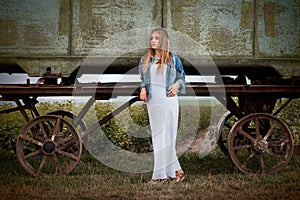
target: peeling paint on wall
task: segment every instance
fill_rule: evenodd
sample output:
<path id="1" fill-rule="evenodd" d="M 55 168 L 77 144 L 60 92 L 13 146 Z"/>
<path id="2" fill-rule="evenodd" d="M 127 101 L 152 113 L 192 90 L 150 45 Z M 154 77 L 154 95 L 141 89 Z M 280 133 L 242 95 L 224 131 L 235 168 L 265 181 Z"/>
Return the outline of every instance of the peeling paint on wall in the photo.
<path id="1" fill-rule="evenodd" d="M 72 0 L 60 0 L 59 7 L 59 19 L 58 23 L 59 27 L 59 35 L 70 35 L 70 30 L 71 22 L 70 18 L 71 12 L 71 5 L 70 1 Z"/>
<path id="2" fill-rule="evenodd" d="M 49 45 L 50 41 L 48 41 L 48 39 L 47 35 L 43 30 L 42 28 L 34 25 L 29 25 L 24 27 L 24 42 L 30 46 L 37 46 L 37 47 L 41 46 L 45 46 Z"/>
<path id="3" fill-rule="evenodd" d="M 254 11 L 253 2 L 242 1 L 241 18 L 241 25 L 243 29 L 253 29 L 254 19 Z"/>
<path id="4" fill-rule="evenodd" d="M 270 58 L 275 57 L 280 57 L 291 58 L 293 57 L 300 58 L 300 50 L 299 45 L 294 41 L 298 41 L 300 34 L 300 5 L 298 0 L 288 0 L 284 1 L 276 0 L 270 0 L 268 1 L 261 1 L 258 5 L 258 16 L 262 16 L 258 18 L 258 46 L 259 52 L 258 56 L 263 58 L 266 57 Z"/>
<path id="5" fill-rule="evenodd" d="M 274 37 L 275 37 L 275 7 L 276 7 L 275 3 L 271 2 L 265 2 L 264 7 L 264 26 L 265 36 Z"/>
<path id="6" fill-rule="evenodd" d="M 69 35 L 63 34 L 61 33 L 68 33 L 63 26 L 59 26 L 60 6 L 62 1 L 58 0 L 38 0 L 40 1 L 32 0 L 2 0 L 0 3 L 0 27 L 6 27 L 5 31 L 1 31 L 0 48 L 0 55 L 7 55 L 30 56 L 41 56 L 60 55 L 58 56 L 68 55 L 69 43 Z"/>
<path id="7" fill-rule="evenodd" d="M 0 19 L 0 46 L 15 46 L 16 44 L 17 38 L 18 40 L 18 35 L 17 30 L 18 24 L 16 20 L 8 19 Z"/>
<path id="8" fill-rule="evenodd" d="M 92 26 L 93 22 L 92 15 L 92 1 L 90 0 L 80 0 L 79 5 L 79 23 L 81 30 L 89 30 Z"/>
<path id="9" fill-rule="evenodd" d="M 251 13 L 251 1 L 223 0 L 211 1 L 207 0 L 199 1 L 181 1 L 169 0 L 167 3 L 170 11 L 167 17 L 170 19 L 171 23 L 169 23 L 167 28 L 170 28 L 174 30 L 179 31 L 190 36 L 191 38 L 200 43 L 208 49 L 212 56 L 217 56 L 234 57 L 238 56 L 243 57 L 252 57 L 252 29 L 248 29 L 253 26 L 253 20 L 246 19 Z"/>
<path id="10" fill-rule="evenodd" d="M 145 1 L 135 0 L 103 1 L 89 0 L 88 1 L 82 0 L 74 0 L 73 3 L 72 40 L 72 54 L 77 55 L 87 55 L 89 52 L 103 41 L 115 34 L 136 28 L 161 26 L 162 20 L 161 9 L 162 11 L 162 3 L 160 0 L 143 2 Z"/>

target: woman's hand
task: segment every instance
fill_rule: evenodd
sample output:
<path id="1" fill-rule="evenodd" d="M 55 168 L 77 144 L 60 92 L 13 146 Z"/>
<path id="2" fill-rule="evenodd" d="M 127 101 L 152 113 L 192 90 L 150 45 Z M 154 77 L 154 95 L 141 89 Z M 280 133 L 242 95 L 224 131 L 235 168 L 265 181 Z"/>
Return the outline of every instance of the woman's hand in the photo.
<path id="1" fill-rule="evenodd" d="M 144 87 L 143 87 L 140 92 L 140 98 L 139 96 L 140 100 L 141 100 L 145 102 L 146 103 L 148 99 L 147 98 L 146 88 Z"/>
<path id="2" fill-rule="evenodd" d="M 179 82 L 178 84 L 177 82 L 173 84 L 169 87 L 168 92 L 168 97 L 173 97 L 178 94 L 177 93 L 177 92 L 179 88 Z"/>

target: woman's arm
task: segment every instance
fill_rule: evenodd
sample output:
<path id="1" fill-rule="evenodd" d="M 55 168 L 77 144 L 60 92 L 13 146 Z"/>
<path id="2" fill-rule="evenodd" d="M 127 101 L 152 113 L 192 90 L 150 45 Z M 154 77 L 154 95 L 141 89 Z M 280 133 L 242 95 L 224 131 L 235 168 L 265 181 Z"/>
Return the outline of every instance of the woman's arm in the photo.
<path id="1" fill-rule="evenodd" d="M 177 55 L 173 55 L 172 62 L 173 60 L 173 66 L 174 66 L 176 71 L 176 75 L 174 83 L 168 88 L 168 96 L 171 97 L 176 96 L 178 91 L 182 93 L 183 95 L 185 92 L 185 74 L 182 63 L 178 56 Z"/>
<path id="2" fill-rule="evenodd" d="M 141 81 L 140 86 L 140 94 L 139 96 L 140 100 L 145 101 L 143 102 L 147 102 L 147 96 L 146 85 L 144 77 L 143 69 L 142 58 L 139 63 L 139 72 Z"/>
<path id="3" fill-rule="evenodd" d="M 174 63 L 176 71 L 177 72 L 176 75 L 175 83 L 178 83 L 179 84 L 179 88 L 178 88 L 181 93 L 184 94 L 186 93 L 185 88 L 185 75 L 186 75 L 181 61 L 177 55 L 176 54 L 174 61 L 175 59 L 175 63 Z"/>

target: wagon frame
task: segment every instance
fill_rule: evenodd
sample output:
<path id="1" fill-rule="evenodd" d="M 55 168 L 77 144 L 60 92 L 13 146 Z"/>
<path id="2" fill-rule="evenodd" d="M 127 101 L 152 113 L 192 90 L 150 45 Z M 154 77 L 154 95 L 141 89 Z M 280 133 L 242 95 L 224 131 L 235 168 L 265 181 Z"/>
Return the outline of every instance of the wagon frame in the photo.
<path id="1" fill-rule="evenodd" d="M 7 113 L 19 110 L 27 123 L 22 130 L 18 138 L 16 149 L 18 159 L 27 172 L 36 177 L 52 174 L 58 174 L 62 175 L 69 174 L 75 167 L 79 161 L 83 150 L 82 140 L 86 139 L 87 135 L 139 100 L 139 83 L 101 83 L 95 84 L 81 83 L 65 86 L 52 83 L 53 77 L 49 78 L 49 74 L 36 84 L 0 84 L 1 101 L 13 101 L 17 104 L 16 108 L 1 111 L 0 114 Z M 275 116 L 293 100 L 300 97 L 300 81 L 299 77 L 283 79 L 279 83 L 277 78 L 275 82 L 269 81 L 258 81 L 248 85 L 241 76 L 234 79 L 226 77 L 221 77 L 222 81 L 220 83 L 220 77 L 216 77 L 216 82 L 211 84 L 203 83 L 191 83 L 187 85 L 187 95 L 194 94 L 198 96 L 213 96 L 229 110 L 220 120 L 218 129 L 219 133 L 218 144 L 223 152 L 228 155 L 238 169 L 245 173 L 274 173 L 284 168 L 295 153 L 299 152 L 299 147 L 294 145 L 293 137 L 286 124 Z M 92 93 L 96 93 L 86 103 L 82 110 L 76 115 L 68 111 L 60 110 L 41 116 L 35 106 L 38 102 L 36 97 L 47 96 L 73 96 L 76 89 L 76 95 L 88 96 Z M 82 119 L 96 100 L 110 99 L 112 95 L 119 96 L 132 96 L 131 99 L 88 128 Z M 228 128 L 226 123 L 233 115 L 236 121 L 233 126 L 229 127 L 230 131 L 223 134 L 223 129 Z M 47 173 L 45 163 L 50 157 L 53 161 L 53 171 Z M 289 99 L 275 111 L 274 107 L 276 100 L 282 98 Z M 267 166 L 265 158 L 264 154 L 276 160 L 271 162 L 271 166 Z M 26 144 L 32 145 L 34 149 L 30 153 L 26 152 Z M 35 165 L 29 162 L 32 157 L 41 161 Z M 65 157 L 67 161 L 60 163 L 57 155 Z M 24 110 L 29 109 L 32 114 L 32 120 Z M 237 102 L 232 98 L 238 98 Z"/>

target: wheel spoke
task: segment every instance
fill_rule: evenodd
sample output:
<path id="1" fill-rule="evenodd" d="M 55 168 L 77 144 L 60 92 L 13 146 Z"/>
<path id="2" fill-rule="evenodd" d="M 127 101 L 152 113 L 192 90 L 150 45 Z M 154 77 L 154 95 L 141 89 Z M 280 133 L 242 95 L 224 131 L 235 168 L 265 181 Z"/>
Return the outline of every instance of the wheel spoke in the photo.
<path id="1" fill-rule="evenodd" d="M 233 150 L 240 150 L 244 149 L 251 148 L 251 145 L 247 144 L 246 145 L 242 145 L 236 146 L 233 147 Z"/>
<path id="2" fill-rule="evenodd" d="M 37 155 L 42 152 L 42 149 L 38 149 L 40 150 L 37 150 L 28 154 L 23 157 L 26 159 L 27 159 L 31 157 L 33 157 Z"/>
<path id="3" fill-rule="evenodd" d="M 33 138 L 34 138 L 38 139 L 39 137 L 37 133 L 36 127 L 32 127 L 31 129 L 32 135 L 33 133 Z"/>
<path id="4" fill-rule="evenodd" d="M 259 157 L 261 167 L 262 173 L 265 171 L 265 165 L 264 160 L 262 154 L 260 154 Z"/>
<path id="5" fill-rule="evenodd" d="M 43 157 L 39 167 L 37 171 L 37 174 L 40 175 L 45 164 L 47 160 L 48 155 L 47 157 L 47 155 L 43 155 Z"/>
<path id="6" fill-rule="evenodd" d="M 48 136 L 45 130 L 44 125 L 41 121 L 39 124 L 39 126 L 44 137 L 47 138 Z"/>
<path id="7" fill-rule="evenodd" d="M 75 135 L 70 136 L 72 137 L 67 137 L 58 141 L 57 144 L 62 144 L 75 139 L 78 137 Z"/>
<path id="8" fill-rule="evenodd" d="M 67 149 L 73 145 L 75 142 L 76 144 L 76 138 L 74 138 L 74 139 L 70 141 L 62 147 L 61 146 L 61 150 L 63 150 Z"/>
<path id="9" fill-rule="evenodd" d="M 64 151 L 58 148 L 56 150 L 57 154 L 58 153 L 65 156 L 77 161 L 78 159 L 79 161 L 79 157 L 70 153 Z"/>
<path id="10" fill-rule="evenodd" d="M 281 147 L 282 147 L 286 144 L 290 142 L 289 141 L 288 139 L 277 139 L 279 140 L 274 140 L 268 141 L 269 146 L 276 147 L 280 146 Z"/>
<path id="11" fill-rule="evenodd" d="M 243 168 L 247 168 L 247 166 L 252 158 L 256 155 L 255 154 L 253 151 L 248 157 L 243 164 Z"/>
<path id="12" fill-rule="evenodd" d="M 53 155 L 53 159 L 55 164 L 58 169 L 60 175 L 64 174 L 63 173 L 63 171 L 60 163 L 55 153 Z"/>
<path id="13" fill-rule="evenodd" d="M 34 139 L 25 135 L 20 135 L 20 139 L 21 138 L 29 142 L 39 146 L 42 146 L 42 143 L 41 142 Z"/>
<path id="14" fill-rule="evenodd" d="M 51 138 L 51 139 L 53 142 L 59 130 L 59 128 L 61 124 L 61 119 L 59 118 L 57 118 L 53 132 L 53 134 Z"/>
<path id="15" fill-rule="evenodd" d="M 281 161 L 281 157 L 273 152 L 269 149 L 266 149 L 266 152 L 274 158 L 279 161 Z"/>
<path id="16" fill-rule="evenodd" d="M 267 140 L 269 136 L 273 133 L 276 127 L 276 123 L 274 123 L 271 128 L 270 128 L 268 132 L 264 137 L 265 140 Z"/>
<path id="17" fill-rule="evenodd" d="M 250 140 L 252 140 L 250 141 L 254 143 L 255 141 L 255 137 L 254 139 L 251 135 L 250 137 L 250 134 L 249 134 L 243 130 L 241 129 L 240 128 L 239 133 L 240 133 Z"/>
<path id="18" fill-rule="evenodd" d="M 260 136 L 260 132 L 259 119 L 257 118 L 255 118 L 255 124 L 256 132 L 256 136 L 259 137 Z"/>

